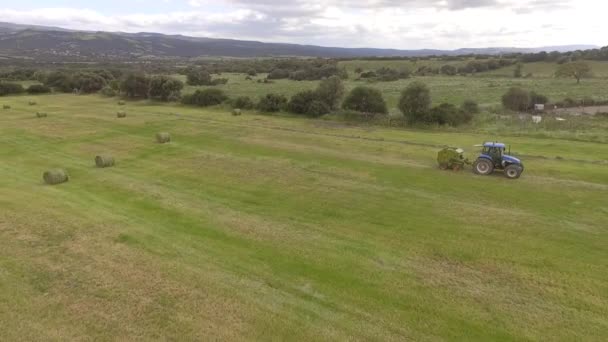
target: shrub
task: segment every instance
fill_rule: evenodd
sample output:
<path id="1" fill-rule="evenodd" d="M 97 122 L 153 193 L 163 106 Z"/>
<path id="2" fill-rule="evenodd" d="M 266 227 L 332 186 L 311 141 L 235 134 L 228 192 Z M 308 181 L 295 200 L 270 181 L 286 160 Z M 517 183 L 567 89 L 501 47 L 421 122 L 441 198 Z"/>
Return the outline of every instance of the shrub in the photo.
<path id="1" fill-rule="evenodd" d="M 525 111 L 528 107 L 530 103 L 530 97 L 528 92 L 520 88 L 512 87 L 503 95 L 502 100 L 503 106 L 508 109 L 515 111 Z"/>
<path id="2" fill-rule="evenodd" d="M 262 97 L 259 101 L 257 105 L 257 109 L 264 112 L 277 112 L 283 109 L 287 103 L 287 99 L 284 95 L 270 93 Z"/>
<path id="3" fill-rule="evenodd" d="M 100 91 L 107 84 L 106 80 L 102 77 L 96 74 L 90 73 L 78 73 L 73 78 L 73 83 L 74 89 L 77 89 L 81 93 L 92 93 Z"/>
<path id="4" fill-rule="evenodd" d="M 433 107 L 430 111 L 428 117 L 428 123 L 435 123 L 441 125 L 448 124 L 452 126 L 457 126 L 461 124 L 467 123 L 471 121 L 473 116 L 472 113 L 469 113 L 451 104 L 443 103 L 438 106 Z"/>
<path id="5" fill-rule="evenodd" d="M 440 68 L 440 72 L 445 75 L 451 76 L 456 75 L 458 71 L 456 67 L 452 65 L 448 64 L 447 64 L 445 65 L 444 65 Z"/>
<path id="6" fill-rule="evenodd" d="M 146 75 L 142 74 L 129 74 L 124 78 L 120 84 L 120 89 L 127 97 L 132 98 L 147 98 L 149 89 L 150 79 Z"/>
<path id="7" fill-rule="evenodd" d="M 428 88 L 425 84 L 419 82 L 415 82 L 411 84 L 402 92 L 398 107 L 406 119 L 409 123 L 422 122 L 427 122 L 429 121 L 427 117 L 431 102 L 430 90 Z"/>
<path id="8" fill-rule="evenodd" d="M 106 87 L 102 88 L 100 92 L 103 96 L 112 97 L 116 96 L 117 94 L 116 90 L 114 89 L 110 86 L 104 86 Z"/>
<path id="9" fill-rule="evenodd" d="M 520 62 L 519 64 L 517 64 L 514 70 L 513 77 L 517 78 L 521 78 L 523 75 L 523 66 Z"/>
<path id="10" fill-rule="evenodd" d="M 331 110 L 329 106 L 324 102 L 322 101 L 316 100 L 312 102 L 311 102 L 308 109 L 306 114 L 309 116 L 314 117 L 318 117 L 326 114 L 330 112 Z"/>
<path id="11" fill-rule="evenodd" d="M 353 89 L 346 98 L 343 103 L 343 108 L 368 113 L 380 113 L 385 114 L 388 112 L 386 104 L 380 91 L 376 89 L 368 87 L 359 86 Z"/>
<path id="12" fill-rule="evenodd" d="M 0 96 L 16 94 L 24 93 L 24 89 L 22 85 L 16 83 L 12 83 L 0 82 Z"/>
<path id="13" fill-rule="evenodd" d="M 73 79 L 72 75 L 66 72 L 62 71 L 55 71 L 50 73 L 45 77 L 44 82 L 45 85 L 59 91 L 64 92 L 71 92 L 77 87 Z"/>
<path id="14" fill-rule="evenodd" d="M 149 88 L 149 97 L 153 99 L 164 101 L 169 101 L 170 98 L 174 100 L 180 98 L 180 93 L 184 86 L 182 82 L 176 79 L 165 76 L 155 76 L 151 78 Z"/>
<path id="15" fill-rule="evenodd" d="M 243 109 L 251 109 L 255 106 L 254 105 L 253 101 L 247 96 L 240 96 L 242 97 L 237 97 L 233 102 L 233 107 Z"/>
<path id="16" fill-rule="evenodd" d="M 529 94 L 530 98 L 529 109 L 533 109 L 535 104 L 547 104 L 549 101 L 548 97 L 537 93 L 533 91 Z"/>
<path id="17" fill-rule="evenodd" d="M 182 103 L 189 105 L 204 106 L 211 106 L 220 104 L 229 98 L 224 93 L 221 89 L 205 89 L 203 90 L 196 90 L 193 94 L 185 95 L 182 99 Z"/>
<path id="18" fill-rule="evenodd" d="M 28 87 L 26 91 L 30 94 L 40 94 L 49 93 L 51 92 L 51 88 L 44 85 L 39 84 L 35 84 Z"/>
<path id="19" fill-rule="evenodd" d="M 205 85 L 210 85 L 211 83 L 211 75 L 205 70 L 199 69 L 195 69 L 190 71 L 189 71 L 186 76 L 187 76 L 187 84 L 190 85 L 196 86 Z"/>
<path id="20" fill-rule="evenodd" d="M 211 85 L 221 85 L 229 83 L 227 78 L 216 78 L 218 79 L 213 79 L 210 84 Z"/>
<path id="21" fill-rule="evenodd" d="M 247 70 L 247 75 L 252 76 L 257 76 L 257 71 L 254 69 L 252 68 Z"/>
<path id="22" fill-rule="evenodd" d="M 274 69 L 268 74 L 267 79 L 284 79 L 289 78 L 290 74 L 288 70 L 280 69 Z"/>
<path id="23" fill-rule="evenodd" d="M 479 113 L 479 107 L 477 103 L 475 101 L 468 99 L 469 100 L 465 100 L 462 105 L 461 108 L 464 112 L 472 114 L 476 114 Z"/>
<path id="24" fill-rule="evenodd" d="M 336 109 L 344 95 L 344 86 L 342 80 L 337 76 L 332 76 L 320 82 L 316 91 L 318 100 L 324 102 L 330 110 Z"/>
<path id="25" fill-rule="evenodd" d="M 314 101 L 318 101 L 318 97 L 315 91 L 309 90 L 297 93 L 292 96 L 287 106 L 287 110 L 293 113 L 300 114 L 307 114 L 309 110 L 310 104 Z"/>
<path id="26" fill-rule="evenodd" d="M 377 77 L 377 74 L 373 71 L 366 71 L 368 72 L 363 72 L 360 74 L 360 78 L 373 78 Z"/>

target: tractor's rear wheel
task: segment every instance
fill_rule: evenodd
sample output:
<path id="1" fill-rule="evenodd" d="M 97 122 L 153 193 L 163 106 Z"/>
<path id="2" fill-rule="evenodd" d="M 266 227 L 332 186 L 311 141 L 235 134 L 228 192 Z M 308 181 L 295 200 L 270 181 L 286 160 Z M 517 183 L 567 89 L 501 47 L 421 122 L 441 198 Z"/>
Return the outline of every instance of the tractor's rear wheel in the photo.
<path id="1" fill-rule="evenodd" d="M 488 175 L 492 173 L 494 169 L 492 162 L 486 159 L 482 158 L 476 160 L 473 166 L 473 169 L 476 174 L 483 175 Z"/>
<path id="2" fill-rule="evenodd" d="M 439 165 L 439 169 L 443 170 L 447 170 L 448 168 L 448 164 L 446 163 L 440 163 Z"/>
<path id="3" fill-rule="evenodd" d="M 506 167 L 504 171 L 505 176 L 510 179 L 516 179 L 520 177 L 523 170 L 520 166 L 516 165 L 510 165 Z"/>

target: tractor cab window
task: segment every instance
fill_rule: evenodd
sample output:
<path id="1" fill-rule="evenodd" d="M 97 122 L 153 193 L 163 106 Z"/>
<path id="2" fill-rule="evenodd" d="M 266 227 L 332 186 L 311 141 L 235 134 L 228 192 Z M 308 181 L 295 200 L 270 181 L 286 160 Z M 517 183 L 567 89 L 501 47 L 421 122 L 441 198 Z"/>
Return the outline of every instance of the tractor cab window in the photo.
<path id="1" fill-rule="evenodd" d="M 494 158 L 499 158 L 502 156 L 503 152 L 504 149 L 499 147 L 484 147 L 483 152 L 485 154 L 489 155 Z"/>

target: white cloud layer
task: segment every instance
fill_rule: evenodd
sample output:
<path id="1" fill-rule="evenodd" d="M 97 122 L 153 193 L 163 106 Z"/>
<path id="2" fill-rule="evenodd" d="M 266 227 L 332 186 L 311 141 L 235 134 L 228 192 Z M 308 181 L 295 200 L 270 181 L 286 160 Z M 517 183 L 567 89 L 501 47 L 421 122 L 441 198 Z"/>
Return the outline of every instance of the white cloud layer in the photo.
<path id="1" fill-rule="evenodd" d="M 146 2 L 146 11 L 108 15 L 102 10 L 75 8 L 35 8 L 31 10 L 0 8 L 1 21 L 29 24 L 59 26 L 74 29 L 136 32 L 143 31 L 200 36 L 248 39 L 272 42 L 286 42 L 332 46 L 398 48 L 404 49 L 433 48 L 447 49 L 465 47 L 508 46 L 524 47 L 569 44 L 586 44 L 607 45 L 608 25 L 603 24 L 608 3 L 598 0 L 431 0 L 426 1 L 406 0 L 295 0 L 291 1 L 267 0 L 226 0 L 221 1 L 185 0 L 178 9 L 155 14 L 153 2 Z"/>

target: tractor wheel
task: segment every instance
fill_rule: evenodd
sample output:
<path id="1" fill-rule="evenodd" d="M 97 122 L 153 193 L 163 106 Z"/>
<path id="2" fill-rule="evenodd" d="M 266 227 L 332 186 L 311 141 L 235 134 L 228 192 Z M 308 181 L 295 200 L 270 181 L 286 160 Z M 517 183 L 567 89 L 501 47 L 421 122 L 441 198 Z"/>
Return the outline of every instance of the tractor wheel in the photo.
<path id="1" fill-rule="evenodd" d="M 504 171 L 505 176 L 510 179 L 515 179 L 519 178 L 523 170 L 520 166 L 516 165 L 510 165 L 506 167 Z"/>
<path id="2" fill-rule="evenodd" d="M 447 170 L 448 168 L 448 164 L 446 163 L 440 163 L 439 165 L 439 169 L 443 170 Z"/>
<path id="3" fill-rule="evenodd" d="M 476 174 L 483 175 L 488 175 L 492 173 L 494 169 L 492 162 L 486 159 L 482 158 L 478 159 L 477 159 L 473 165 L 473 170 Z"/>

